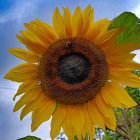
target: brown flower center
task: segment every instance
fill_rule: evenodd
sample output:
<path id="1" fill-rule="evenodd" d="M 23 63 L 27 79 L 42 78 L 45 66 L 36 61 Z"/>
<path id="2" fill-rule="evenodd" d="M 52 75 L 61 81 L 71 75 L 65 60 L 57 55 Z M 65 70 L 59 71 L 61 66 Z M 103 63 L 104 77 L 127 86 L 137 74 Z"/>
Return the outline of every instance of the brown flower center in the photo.
<path id="1" fill-rule="evenodd" d="M 38 71 L 38 76 L 41 82 L 41 87 L 45 94 L 51 98 L 56 100 L 57 102 L 65 104 L 81 104 L 87 102 L 87 101 L 92 99 L 100 90 L 104 85 L 104 84 L 108 77 L 108 68 L 105 57 L 102 51 L 92 42 L 88 40 L 80 38 L 71 38 L 67 39 L 59 40 L 57 42 L 53 44 L 45 51 L 41 60 L 40 63 Z"/>
<path id="2" fill-rule="evenodd" d="M 61 56 L 58 60 L 57 65 L 57 74 L 60 79 L 64 82 L 68 84 L 76 84 L 80 83 L 86 79 L 87 79 L 91 69 L 91 64 L 88 59 L 89 58 L 87 58 L 81 53 L 75 52 L 71 52 Z"/>

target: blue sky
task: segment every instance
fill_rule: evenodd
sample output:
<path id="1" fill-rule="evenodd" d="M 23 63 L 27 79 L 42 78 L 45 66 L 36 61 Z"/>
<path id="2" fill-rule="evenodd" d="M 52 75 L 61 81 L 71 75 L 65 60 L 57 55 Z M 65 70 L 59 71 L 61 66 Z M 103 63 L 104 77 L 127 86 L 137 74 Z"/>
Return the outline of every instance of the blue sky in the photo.
<path id="1" fill-rule="evenodd" d="M 1 65 L 0 72 L 0 139 L 5 140 L 15 140 L 21 137 L 29 135 L 34 135 L 39 137 L 43 140 L 50 140 L 49 134 L 50 128 L 50 121 L 43 124 L 39 128 L 35 133 L 31 133 L 30 129 L 31 119 L 30 120 L 31 114 L 27 115 L 23 121 L 24 122 L 20 122 L 19 118 L 20 114 L 20 111 L 13 113 L 12 110 L 14 103 L 12 100 L 14 94 L 15 94 L 18 84 L 13 82 L 2 79 L 5 73 L 10 69 L 21 63 L 25 62 L 13 56 L 6 51 L 9 48 L 19 47 L 24 48 L 24 45 L 20 44 L 17 40 L 15 36 L 19 31 L 24 29 L 23 23 L 29 22 L 35 18 L 42 20 L 52 25 L 52 20 L 51 22 L 53 12 L 56 6 L 60 8 L 62 13 L 61 7 L 63 6 L 66 7 L 67 5 L 72 13 L 77 5 L 81 6 L 82 10 L 89 4 L 94 8 L 94 12 L 95 20 L 97 20 L 108 17 L 110 19 L 112 19 L 121 13 L 125 11 L 129 11 L 133 12 L 140 18 L 140 0 L 19 0 L 0 0 L 0 67 Z M 140 62 L 140 52 L 137 51 L 136 61 Z"/>

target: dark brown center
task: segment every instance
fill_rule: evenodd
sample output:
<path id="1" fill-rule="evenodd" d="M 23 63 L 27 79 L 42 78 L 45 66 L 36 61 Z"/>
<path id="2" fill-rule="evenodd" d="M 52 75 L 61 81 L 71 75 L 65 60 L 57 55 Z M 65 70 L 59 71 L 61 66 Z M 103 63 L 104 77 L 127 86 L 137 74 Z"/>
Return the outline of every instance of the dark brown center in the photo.
<path id="1" fill-rule="evenodd" d="M 58 60 L 57 65 L 57 74 L 60 79 L 64 82 L 68 84 L 76 84 L 80 83 L 86 79 L 87 79 L 91 69 L 91 64 L 88 59 L 88 58 L 83 55 L 82 53 L 76 52 L 72 52 L 61 56 Z"/>
<path id="2" fill-rule="evenodd" d="M 64 104 L 82 104 L 95 97 L 96 95 L 104 85 L 108 77 L 108 68 L 106 60 L 104 55 L 102 51 L 92 42 L 88 40 L 81 38 L 71 38 L 67 39 L 59 40 L 57 42 L 53 44 L 45 51 L 41 60 L 40 63 L 38 71 L 38 76 L 41 82 L 41 87 L 45 94 L 51 98 L 56 100 L 58 102 Z"/>

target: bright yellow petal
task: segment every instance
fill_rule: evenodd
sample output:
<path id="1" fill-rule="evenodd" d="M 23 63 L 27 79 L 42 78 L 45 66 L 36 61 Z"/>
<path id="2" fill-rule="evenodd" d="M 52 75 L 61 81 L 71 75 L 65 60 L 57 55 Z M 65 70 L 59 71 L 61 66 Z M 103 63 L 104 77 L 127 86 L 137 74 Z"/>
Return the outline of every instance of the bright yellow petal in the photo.
<path id="1" fill-rule="evenodd" d="M 118 64 L 131 62 L 132 60 L 136 55 L 137 54 L 128 54 L 118 53 L 120 54 L 115 54 L 110 56 L 106 56 L 106 58 L 107 62 L 113 64 L 111 63 L 116 64 L 114 63 Z"/>
<path id="2" fill-rule="evenodd" d="M 33 110 L 32 117 L 32 121 L 31 128 L 32 132 L 36 130 L 42 123 L 50 119 L 50 118 L 54 111 L 56 106 L 56 102 L 52 100 L 48 101 L 48 99 L 42 103 L 43 105 L 39 107 L 39 108 L 34 111 Z"/>
<path id="3" fill-rule="evenodd" d="M 15 105 L 13 111 L 14 112 L 18 111 L 18 110 L 26 104 L 36 99 L 40 94 L 41 89 L 39 88 L 35 88 L 25 93 L 19 100 Z"/>
<path id="4" fill-rule="evenodd" d="M 68 8 L 63 8 L 64 13 L 63 14 L 63 19 L 65 24 L 66 36 L 68 37 L 72 37 L 72 24 L 71 26 L 72 22 L 72 19 L 71 14 Z"/>
<path id="5" fill-rule="evenodd" d="M 94 43 L 98 46 L 103 49 L 104 48 L 106 47 L 107 48 L 114 46 L 118 35 L 125 30 L 124 29 L 123 27 L 118 27 L 120 28 L 115 28 L 107 31 L 103 34 L 99 36 L 99 37 L 94 40 Z"/>
<path id="6" fill-rule="evenodd" d="M 4 77 L 4 79 L 6 79 L 17 82 L 22 82 L 32 79 L 37 79 L 37 70 L 38 66 L 34 64 L 24 63 L 26 64 L 21 64 L 8 71 Z"/>
<path id="7" fill-rule="evenodd" d="M 112 107 L 112 106 L 109 105 L 105 103 L 105 102 L 101 94 L 102 93 L 98 93 L 96 96 L 96 103 L 99 109 L 103 116 L 104 121 L 107 126 L 107 127 L 111 129 L 112 127 L 112 130 L 115 130 L 116 126 L 116 119 L 114 111 Z"/>
<path id="8" fill-rule="evenodd" d="M 118 45 L 114 45 L 109 47 L 104 47 L 102 48 L 104 52 L 106 55 L 107 56 L 111 55 L 120 54 L 120 53 L 123 54 L 128 54 L 133 51 L 138 49 L 138 45 L 139 47 L 140 45 L 139 43 L 134 43 L 128 42 L 130 43 L 122 43 Z"/>
<path id="9" fill-rule="evenodd" d="M 16 97 L 16 96 L 21 95 L 23 93 L 25 93 L 32 89 L 36 87 L 38 87 L 38 80 L 28 80 L 30 81 L 26 81 L 22 83 L 19 87 L 17 92 L 13 98 L 14 101 Z"/>
<path id="10" fill-rule="evenodd" d="M 90 18 L 90 22 L 89 31 L 91 29 L 94 23 L 94 13 L 93 15 L 94 10 L 95 9 L 91 8 L 90 15 L 89 20 Z"/>
<path id="11" fill-rule="evenodd" d="M 91 140 L 93 140 L 95 133 L 95 125 L 90 117 L 88 110 L 88 105 L 86 102 L 84 105 L 83 103 L 82 109 L 84 113 L 84 117 L 85 121 L 84 128 L 86 128 L 86 133 L 88 130 L 89 135 Z"/>
<path id="12" fill-rule="evenodd" d="M 22 110 L 20 116 L 20 120 L 24 120 L 23 119 L 26 115 L 32 111 L 36 110 L 38 107 L 39 106 L 41 106 L 43 101 L 45 97 L 43 94 L 41 95 L 39 95 L 39 97 L 32 101 L 26 104 L 24 108 Z"/>
<path id="13" fill-rule="evenodd" d="M 84 124 L 84 114 L 83 116 L 84 113 L 81 107 L 82 106 L 74 105 L 76 106 L 72 106 L 71 117 L 71 123 L 73 127 L 74 128 L 75 128 L 77 135 L 78 138 L 82 138 L 81 137 L 82 128 Z"/>
<path id="14" fill-rule="evenodd" d="M 107 20 L 107 18 L 105 19 L 99 20 L 94 23 L 93 24 L 90 30 L 87 32 L 86 37 L 87 38 L 94 41 L 96 38 L 100 36 L 107 31 L 108 25 L 110 24 L 110 20 Z"/>
<path id="15" fill-rule="evenodd" d="M 57 35 L 60 39 L 64 39 L 66 37 L 65 26 L 63 18 L 60 13 L 58 8 L 56 6 L 53 16 L 53 20 L 52 21 L 53 27 Z"/>
<path id="16" fill-rule="evenodd" d="M 76 37 L 80 31 L 82 26 L 82 16 L 81 9 L 78 5 L 78 8 L 77 6 L 72 17 L 72 29 L 73 37 Z"/>
<path id="17" fill-rule="evenodd" d="M 71 113 L 72 109 L 71 111 L 71 106 L 67 105 L 66 108 L 66 115 L 64 120 L 62 124 L 62 129 L 63 127 L 64 132 L 69 139 L 73 140 L 74 137 L 76 132 L 75 131 L 71 123 Z"/>
<path id="18" fill-rule="evenodd" d="M 88 111 L 92 120 L 95 124 L 96 125 L 97 125 L 105 131 L 105 126 L 104 121 L 102 115 L 99 110 L 96 104 L 95 99 L 92 101 L 88 101 Z"/>
<path id="19" fill-rule="evenodd" d="M 29 29 L 29 31 L 30 31 L 39 39 L 42 44 L 43 42 L 43 46 L 46 48 L 53 42 L 55 41 L 57 37 L 56 36 L 54 32 L 51 30 L 54 30 L 50 28 L 52 27 L 46 28 L 45 28 L 41 25 L 39 21 L 32 21 L 29 23 L 31 24 L 27 23 L 24 24 L 27 29 Z M 53 40 L 52 37 L 51 36 L 53 36 Z"/>
<path id="20" fill-rule="evenodd" d="M 111 95 L 112 97 L 116 99 L 120 100 L 120 102 L 125 106 L 123 107 L 129 108 L 137 105 L 137 104 L 128 94 L 126 90 L 122 87 L 113 82 L 109 82 L 111 83 L 108 83 L 107 87 L 108 86 L 109 89 L 110 87 Z"/>
<path id="21" fill-rule="evenodd" d="M 10 48 L 12 49 L 8 49 L 8 53 L 9 52 L 19 58 L 27 62 L 31 63 L 35 63 L 40 61 L 40 57 L 33 53 L 29 51 L 23 50 L 25 49 L 17 48 Z"/>
<path id="22" fill-rule="evenodd" d="M 83 37 L 86 33 L 88 30 L 90 26 L 90 23 L 91 25 L 93 21 L 90 20 L 93 20 L 93 17 L 90 16 L 94 14 L 90 13 L 94 11 L 92 10 L 90 5 L 88 5 L 84 10 L 82 13 L 82 20 L 83 20 L 82 24 L 81 29 L 78 35 L 79 36 Z"/>
<path id="23" fill-rule="evenodd" d="M 122 108 L 123 106 L 120 101 L 113 97 L 112 98 L 112 94 L 109 87 L 107 86 L 106 86 L 102 88 L 101 91 L 102 96 L 105 102 L 113 107 L 115 107 Z M 107 84 L 106 83 L 106 85 L 107 85 Z M 115 90 L 116 90 L 116 89 L 115 88 Z"/>
<path id="24" fill-rule="evenodd" d="M 37 54 L 42 54 L 46 49 L 43 45 L 34 34 L 26 30 L 25 30 L 21 31 L 21 33 L 23 35 L 16 35 L 17 39 L 27 47 L 27 49 Z"/>
<path id="25" fill-rule="evenodd" d="M 37 28 L 39 28 L 41 32 L 44 32 L 42 33 L 46 36 L 48 36 L 48 37 L 51 41 L 52 43 L 56 41 L 58 40 L 56 39 L 58 39 L 56 34 L 52 27 L 48 24 L 42 21 L 40 21 L 40 20 L 35 18 L 35 19 L 37 22 L 36 21 Z"/>
<path id="26" fill-rule="evenodd" d="M 61 104 L 57 109 L 52 118 L 51 123 L 51 128 L 50 135 L 53 140 L 60 132 L 63 120 L 64 120 L 66 114 L 66 110 L 65 105 L 63 105 Z"/>
<path id="27" fill-rule="evenodd" d="M 112 119 L 104 117 L 104 119 L 106 126 L 110 129 L 114 131 L 116 131 L 117 125 L 115 117 L 114 119 Z"/>
<path id="28" fill-rule="evenodd" d="M 103 115 L 104 116 L 112 118 L 110 117 L 114 116 L 114 111 L 112 107 L 112 106 L 109 105 L 105 103 L 105 102 L 101 94 L 102 93 L 98 93 L 95 98 L 96 98 L 96 103 L 100 111 Z"/>
<path id="29" fill-rule="evenodd" d="M 111 70 L 115 69 L 117 71 L 123 70 L 128 72 L 132 72 L 136 70 L 140 70 L 140 64 L 136 63 L 132 61 L 131 62 L 118 64 L 109 64 L 110 69 L 113 69 Z"/>
<path id="30" fill-rule="evenodd" d="M 135 88 L 139 88 L 140 86 L 140 77 L 139 77 L 135 74 L 128 71 L 122 70 L 117 71 L 113 69 L 110 69 L 110 73 L 109 78 L 113 81 L 118 82 L 116 83 L 124 85 Z"/>

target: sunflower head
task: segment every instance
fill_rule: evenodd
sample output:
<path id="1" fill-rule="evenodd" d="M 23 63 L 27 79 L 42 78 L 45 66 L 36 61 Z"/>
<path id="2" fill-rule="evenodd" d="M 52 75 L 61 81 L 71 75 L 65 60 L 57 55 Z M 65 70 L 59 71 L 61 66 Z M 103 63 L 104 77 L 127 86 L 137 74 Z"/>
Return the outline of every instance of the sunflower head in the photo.
<path id="1" fill-rule="evenodd" d="M 40 80 L 41 80 L 41 85 L 42 89 L 50 98 L 55 99 L 58 103 L 67 104 L 82 104 L 93 98 L 99 91 L 104 85 L 108 77 L 108 67 L 103 53 L 98 47 L 94 45 L 94 43 L 88 40 L 81 38 L 77 38 L 73 37 L 75 38 L 70 38 L 64 39 L 59 40 L 50 46 L 44 53 L 42 58 L 41 59 L 38 71 L 38 75 Z"/>
<path id="2" fill-rule="evenodd" d="M 125 29 L 121 27 L 107 30 L 111 20 L 104 19 L 94 22 L 93 19 L 93 9 L 89 4 L 82 13 L 80 7 L 77 7 L 72 16 L 68 8 L 63 8 L 64 13 L 62 17 L 57 7 L 55 10 L 53 16 L 53 27 L 37 19 L 29 23 L 25 23 L 26 30 L 21 31 L 21 35 L 17 35 L 18 40 L 25 45 L 28 50 L 17 48 L 9 49 L 9 52 L 18 57 L 26 61 L 26 63 L 20 65 L 8 71 L 4 78 L 17 82 L 21 82 L 21 83 L 14 97 L 14 101 L 17 96 L 22 94 L 21 98 L 17 101 L 13 110 L 14 112 L 22 108 L 20 119 L 22 120 L 28 113 L 32 112 L 32 119 L 31 130 L 34 131 L 44 122 L 49 120 L 52 115 L 51 126 L 51 130 L 50 135 L 53 140 L 59 133 L 62 127 L 66 135 L 69 139 L 73 139 L 76 134 L 78 138 L 85 137 L 88 132 L 92 140 L 95 132 L 95 125 L 97 125 L 105 131 L 105 126 L 114 131 L 116 130 L 116 119 L 112 107 L 127 108 L 137 105 L 136 104 L 121 85 L 126 85 L 132 87 L 140 87 L 140 82 L 138 77 L 132 73 L 135 69 L 140 69 L 140 65 L 132 61 L 135 55 L 129 52 L 136 50 L 139 44 L 135 43 L 123 43 L 116 45 L 115 43 L 118 36 Z"/>

